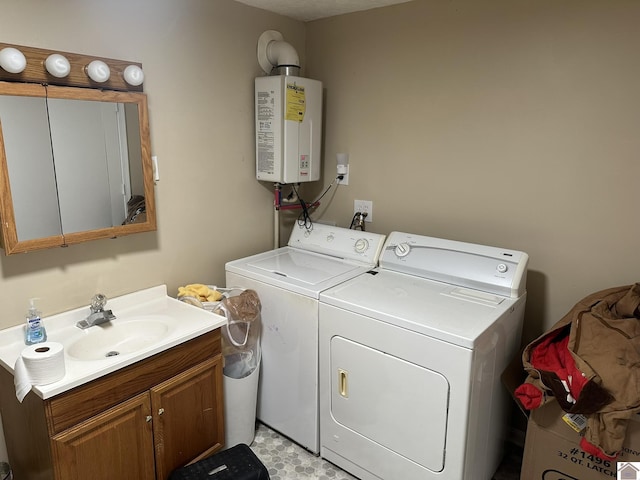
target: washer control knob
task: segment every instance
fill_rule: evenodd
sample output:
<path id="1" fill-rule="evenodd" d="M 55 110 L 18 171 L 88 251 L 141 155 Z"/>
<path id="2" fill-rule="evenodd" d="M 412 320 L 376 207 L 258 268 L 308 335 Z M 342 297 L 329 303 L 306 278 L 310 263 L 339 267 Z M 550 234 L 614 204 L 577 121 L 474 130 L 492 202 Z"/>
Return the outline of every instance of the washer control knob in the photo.
<path id="1" fill-rule="evenodd" d="M 502 273 L 506 273 L 508 269 L 508 267 L 506 264 L 502 263 L 499 263 L 496 268 L 497 272 Z"/>
<path id="2" fill-rule="evenodd" d="M 359 253 L 363 253 L 367 251 L 369 247 L 369 241 L 363 238 L 359 238 L 355 243 L 354 247 L 356 252 Z"/>
<path id="3" fill-rule="evenodd" d="M 400 243 L 402 244 L 398 244 L 395 248 L 395 253 L 397 257 L 403 257 L 407 256 L 410 252 L 411 248 L 409 244 L 407 243 Z"/>

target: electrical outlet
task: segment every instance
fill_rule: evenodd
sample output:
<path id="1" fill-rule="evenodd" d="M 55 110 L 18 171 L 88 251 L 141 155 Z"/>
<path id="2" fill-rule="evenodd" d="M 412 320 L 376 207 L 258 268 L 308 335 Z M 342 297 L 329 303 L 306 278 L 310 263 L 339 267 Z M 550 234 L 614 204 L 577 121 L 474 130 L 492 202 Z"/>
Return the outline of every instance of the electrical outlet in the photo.
<path id="1" fill-rule="evenodd" d="M 365 218 L 365 222 L 372 222 L 372 201 L 360 200 L 354 200 L 354 214 L 358 212 L 365 213 L 368 215 Z"/>
<path id="2" fill-rule="evenodd" d="M 347 186 L 349 183 L 349 167 L 347 164 L 346 168 L 347 172 L 346 174 L 338 174 L 338 176 L 342 176 L 343 178 L 337 180 L 337 184 Z"/>

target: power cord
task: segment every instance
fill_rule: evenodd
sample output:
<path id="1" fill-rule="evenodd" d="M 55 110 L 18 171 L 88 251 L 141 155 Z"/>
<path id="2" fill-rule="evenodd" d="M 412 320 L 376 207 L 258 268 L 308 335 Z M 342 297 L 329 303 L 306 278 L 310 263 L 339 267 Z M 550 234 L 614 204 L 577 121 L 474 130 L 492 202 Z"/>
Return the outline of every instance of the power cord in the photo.
<path id="1" fill-rule="evenodd" d="M 297 220 L 298 225 L 305 228 L 309 232 L 313 230 L 313 223 L 311 219 L 307 204 L 298 194 L 296 190 L 296 194 L 298 197 L 301 208 L 301 212 Z"/>
<path id="2" fill-rule="evenodd" d="M 308 231 L 313 231 L 313 222 L 310 216 L 309 209 L 315 206 L 328 192 L 333 186 L 337 180 L 341 179 L 342 175 L 338 175 L 329 185 L 322 193 L 317 199 L 310 203 L 305 202 L 300 196 L 296 188 L 296 184 L 293 184 L 292 187 L 294 193 L 300 204 L 302 210 L 297 220 L 297 222 L 300 227 L 304 227 Z"/>
<path id="3" fill-rule="evenodd" d="M 296 203 L 299 201 L 295 187 L 294 189 L 292 185 L 292 188 L 288 195 L 282 199 L 282 202 L 291 204 L 292 203 Z"/>

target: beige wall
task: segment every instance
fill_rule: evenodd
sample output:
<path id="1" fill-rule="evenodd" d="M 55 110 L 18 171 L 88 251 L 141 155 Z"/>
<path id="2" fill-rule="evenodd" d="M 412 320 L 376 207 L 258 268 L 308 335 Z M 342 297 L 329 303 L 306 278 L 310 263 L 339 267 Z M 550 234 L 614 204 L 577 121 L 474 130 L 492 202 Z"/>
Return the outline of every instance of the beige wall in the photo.
<path id="1" fill-rule="evenodd" d="M 153 154 L 158 156 L 161 179 L 157 186 L 158 232 L 20 255 L 0 256 L 0 329 L 22 323 L 30 297 L 40 297 L 39 304 L 45 315 L 89 304 L 90 297 L 98 291 L 113 296 L 160 284 L 167 284 L 172 295 L 180 285 L 197 282 L 224 285 L 224 262 L 272 247 L 272 187 L 255 181 L 253 126 L 253 79 L 262 73 L 256 58 L 257 38 L 266 29 L 279 29 L 304 57 L 305 24 L 228 0 L 59 0 L 55 2 L 29 0 L 3 5 L 0 28 L 2 42 L 141 62 L 146 75 L 145 90 L 148 96 Z"/>
<path id="2" fill-rule="evenodd" d="M 619 0 L 466 0 L 444 1 L 419 0 L 397 6 L 315 21 L 307 25 L 307 74 L 324 82 L 326 99 L 325 180 L 335 176 L 335 153 L 350 152 L 350 185 L 339 188 L 322 217 L 348 226 L 352 216 L 354 199 L 372 200 L 374 217 L 369 229 L 382 233 L 396 230 L 522 250 L 530 255 L 525 340 L 538 335 L 584 296 L 599 289 L 632 283 L 640 279 L 638 188 L 640 176 L 640 55 L 640 2 Z"/>

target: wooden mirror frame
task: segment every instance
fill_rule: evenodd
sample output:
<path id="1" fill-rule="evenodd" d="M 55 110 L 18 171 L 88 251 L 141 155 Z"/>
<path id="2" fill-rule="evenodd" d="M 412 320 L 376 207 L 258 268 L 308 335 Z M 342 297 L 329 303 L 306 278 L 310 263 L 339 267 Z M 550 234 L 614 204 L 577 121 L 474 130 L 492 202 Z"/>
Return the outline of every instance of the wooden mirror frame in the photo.
<path id="1" fill-rule="evenodd" d="M 146 212 L 146 221 L 93 230 L 22 241 L 17 236 L 14 210 L 2 131 L 0 122 L 0 219 L 2 223 L 0 239 L 6 255 L 80 243 L 92 240 L 117 237 L 142 232 L 157 230 L 155 210 L 153 172 L 151 154 L 147 99 L 145 93 L 135 92 L 109 91 L 83 88 L 47 86 L 47 97 L 52 98 L 86 100 L 123 103 L 136 103 L 138 112 L 143 180 Z M 35 84 L 0 82 L 0 95 L 32 96 L 41 97 L 43 86 Z"/>

